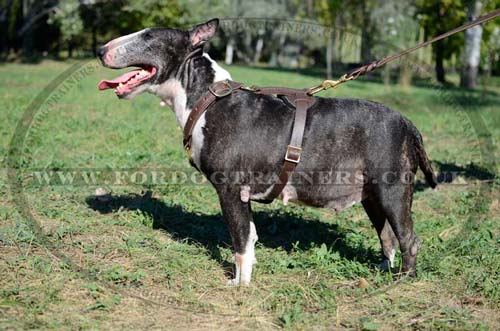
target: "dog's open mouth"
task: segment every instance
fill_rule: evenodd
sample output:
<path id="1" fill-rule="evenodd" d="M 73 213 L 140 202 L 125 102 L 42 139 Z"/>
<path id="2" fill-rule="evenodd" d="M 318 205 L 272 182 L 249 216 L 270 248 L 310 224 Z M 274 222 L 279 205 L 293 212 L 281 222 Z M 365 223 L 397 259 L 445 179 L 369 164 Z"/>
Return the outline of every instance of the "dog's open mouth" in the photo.
<path id="1" fill-rule="evenodd" d="M 99 82 L 98 89 L 101 90 L 111 89 L 115 89 L 115 93 L 119 96 L 123 96 L 133 91 L 133 89 L 144 83 L 152 78 L 156 73 L 157 69 L 153 66 L 144 66 L 139 69 L 133 70 L 122 75 L 114 79 L 110 80 L 102 80 Z"/>

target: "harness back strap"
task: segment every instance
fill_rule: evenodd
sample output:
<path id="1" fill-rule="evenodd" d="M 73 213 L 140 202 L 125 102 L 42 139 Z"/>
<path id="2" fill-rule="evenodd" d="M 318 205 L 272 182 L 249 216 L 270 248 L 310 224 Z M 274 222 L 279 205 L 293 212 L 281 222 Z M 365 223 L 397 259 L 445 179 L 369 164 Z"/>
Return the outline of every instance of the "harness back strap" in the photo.
<path id="1" fill-rule="evenodd" d="M 290 176 L 300 161 L 302 152 L 302 144 L 307 115 L 307 110 L 315 103 L 315 98 L 308 94 L 308 89 L 303 90 L 280 87 L 256 87 L 246 88 L 243 83 L 224 80 L 212 84 L 204 95 L 199 100 L 190 114 L 184 127 L 184 138 L 183 143 L 186 150 L 190 156 L 192 134 L 193 130 L 198 120 L 207 109 L 220 98 L 230 95 L 233 91 L 241 89 L 248 90 L 260 94 L 268 94 L 280 96 L 284 96 L 296 108 L 291 138 L 289 145 L 287 147 L 284 158 L 284 162 L 277 181 L 274 185 L 271 191 L 265 199 L 270 202 L 274 200 L 282 191 L 288 182 Z"/>
<path id="2" fill-rule="evenodd" d="M 277 181 L 274 185 L 271 191 L 266 198 L 267 201 L 271 201 L 278 197 L 288 182 L 290 176 L 300 161 L 302 152 L 302 143 L 307 117 L 307 111 L 315 102 L 314 98 L 307 94 L 307 89 L 303 90 L 279 87 L 252 87 L 255 93 L 272 94 L 279 96 L 285 96 L 288 101 L 296 108 L 291 138 L 286 150 L 284 158 L 284 163 L 282 167 Z"/>

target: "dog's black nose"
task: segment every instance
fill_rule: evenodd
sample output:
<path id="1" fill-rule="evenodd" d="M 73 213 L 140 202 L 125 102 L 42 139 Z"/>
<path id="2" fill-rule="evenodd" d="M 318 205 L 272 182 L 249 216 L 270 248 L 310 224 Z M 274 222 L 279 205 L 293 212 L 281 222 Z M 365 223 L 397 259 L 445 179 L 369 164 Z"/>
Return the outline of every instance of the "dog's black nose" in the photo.
<path id="1" fill-rule="evenodd" d="M 101 60 L 105 53 L 106 53 L 107 49 L 106 47 L 102 46 L 97 49 L 97 55 Z"/>

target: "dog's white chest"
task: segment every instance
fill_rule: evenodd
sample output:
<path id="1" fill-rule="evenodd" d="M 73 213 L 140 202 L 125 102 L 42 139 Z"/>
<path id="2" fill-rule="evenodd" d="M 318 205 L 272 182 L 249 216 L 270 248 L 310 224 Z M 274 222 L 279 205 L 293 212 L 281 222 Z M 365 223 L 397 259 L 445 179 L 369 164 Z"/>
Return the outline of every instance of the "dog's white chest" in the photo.
<path id="1" fill-rule="evenodd" d="M 176 119 L 182 131 L 183 130 L 191 111 L 187 106 L 187 95 L 186 91 L 179 80 L 175 79 L 170 79 L 161 84 L 152 86 L 149 91 L 160 97 L 163 103 L 169 105 L 175 113 Z M 200 169 L 201 159 L 201 153 L 204 142 L 203 128 L 205 127 L 206 121 L 205 113 L 203 113 L 196 123 L 192 133 L 191 150 L 190 148 L 191 157 L 196 166 Z M 212 69 L 214 73 L 214 82 L 226 79 L 231 79 L 229 72 L 219 66 L 216 62 L 212 60 L 208 54 L 204 53 L 203 56 L 210 61 Z"/>

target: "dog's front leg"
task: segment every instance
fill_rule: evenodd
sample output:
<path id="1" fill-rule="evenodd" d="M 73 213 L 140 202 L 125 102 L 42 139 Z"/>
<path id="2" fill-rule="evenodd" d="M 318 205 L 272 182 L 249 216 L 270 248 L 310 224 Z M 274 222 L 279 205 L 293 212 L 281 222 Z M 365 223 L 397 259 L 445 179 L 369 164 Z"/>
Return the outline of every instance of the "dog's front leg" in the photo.
<path id="1" fill-rule="evenodd" d="M 241 284 L 246 285 L 250 283 L 253 264 L 256 262 L 254 250 L 254 245 L 258 238 L 251 214 L 250 201 L 245 202 L 241 200 L 239 188 L 224 187 L 217 189 L 222 210 L 224 220 L 228 227 L 232 240 L 234 252 L 234 260 L 236 269 L 235 278 L 229 281 L 229 285 L 237 285 Z"/>

